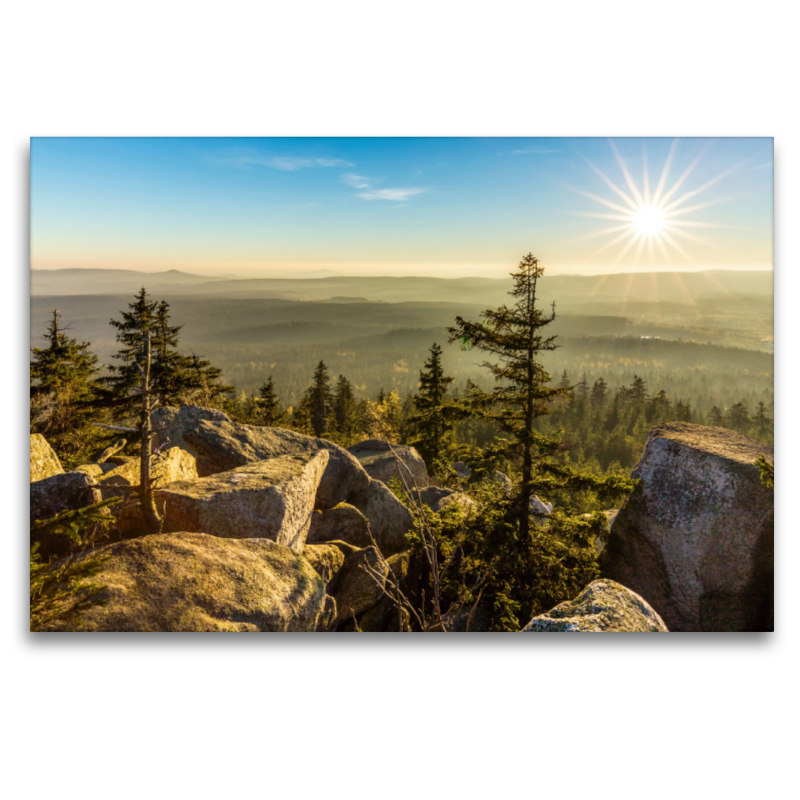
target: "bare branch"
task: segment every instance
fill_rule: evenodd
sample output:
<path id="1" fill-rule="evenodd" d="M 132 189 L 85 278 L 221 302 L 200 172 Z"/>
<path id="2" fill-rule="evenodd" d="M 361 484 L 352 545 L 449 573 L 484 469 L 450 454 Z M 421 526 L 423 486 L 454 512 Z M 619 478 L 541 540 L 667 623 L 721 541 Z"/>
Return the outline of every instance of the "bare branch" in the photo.
<path id="1" fill-rule="evenodd" d="M 116 431 L 132 433 L 141 433 L 138 429 L 127 427 L 119 426 L 115 426 L 102 423 L 93 423 L 94 426 Z"/>

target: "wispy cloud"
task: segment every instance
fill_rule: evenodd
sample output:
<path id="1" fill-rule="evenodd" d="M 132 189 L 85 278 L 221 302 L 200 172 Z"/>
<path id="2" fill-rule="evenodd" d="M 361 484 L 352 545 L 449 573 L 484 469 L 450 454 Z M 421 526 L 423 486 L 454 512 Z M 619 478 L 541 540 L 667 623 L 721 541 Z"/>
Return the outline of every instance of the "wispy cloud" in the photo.
<path id="1" fill-rule="evenodd" d="M 349 186 L 356 189 L 366 189 L 370 188 L 370 182 L 368 178 L 351 173 L 342 174 L 342 181 Z"/>
<path id="2" fill-rule="evenodd" d="M 217 159 L 218 163 L 241 169 L 246 169 L 252 167 L 262 167 L 282 171 L 292 171 L 305 168 L 324 167 L 353 167 L 353 163 L 340 159 L 309 157 L 265 156 L 257 155 L 240 155 L 228 158 Z"/>
<path id="3" fill-rule="evenodd" d="M 418 187 L 390 188 L 373 188 L 374 179 L 350 173 L 346 173 L 342 176 L 342 182 L 355 189 L 363 189 L 368 191 L 359 192 L 357 196 L 367 201 L 378 200 L 391 201 L 402 204 L 411 197 L 424 192 L 426 188 Z"/>
<path id="4" fill-rule="evenodd" d="M 422 188 L 409 187 L 411 188 L 392 188 L 372 190 L 368 192 L 359 193 L 358 196 L 366 200 L 406 201 L 409 197 L 421 193 L 426 190 Z"/>

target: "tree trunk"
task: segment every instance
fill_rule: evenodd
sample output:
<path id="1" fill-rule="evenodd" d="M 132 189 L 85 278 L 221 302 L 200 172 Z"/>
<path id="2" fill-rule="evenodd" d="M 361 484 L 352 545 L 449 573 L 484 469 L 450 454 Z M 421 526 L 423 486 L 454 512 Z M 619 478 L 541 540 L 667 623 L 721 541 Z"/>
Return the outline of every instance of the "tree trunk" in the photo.
<path id="1" fill-rule="evenodd" d="M 158 533 L 161 529 L 162 521 L 157 512 L 152 494 L 150 468 L 152 428 L 150 416 L 150 390 L 149 383 L 151 364 L 151 347 L 149 331 L 146 335 L 146 370 L 140 368 L 141 378 L 141 397 L 142 401 L 140 426 L 141 434 L 140 491 L 140 500 L 143 513 L 146 524 L 151 533 Z"/>

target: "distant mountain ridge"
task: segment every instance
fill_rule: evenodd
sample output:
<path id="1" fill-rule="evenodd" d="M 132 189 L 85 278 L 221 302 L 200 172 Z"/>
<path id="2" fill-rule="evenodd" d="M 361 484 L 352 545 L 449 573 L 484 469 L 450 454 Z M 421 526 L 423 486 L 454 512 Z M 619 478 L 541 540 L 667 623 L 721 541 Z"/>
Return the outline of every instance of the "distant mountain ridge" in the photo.
<path id="1" fill-rule="evenodd" d="M 483 303 L 508 302 L 509 278 L 447 278 L 416 276 L 341 276 L 311 277 L 314 273 L 291 278 L 216 278 L 173 270 L 151 273 L 129 270 L 87 269 L 31 270 L 31 295 L 35 297 L 53 297 L 71 295 L 134 293 L 143 285 L 152 292 L 168 296 L 215 296 L 246 299 L 263 298 L 311 301 L 350 298 L 375 302 L 422 302 L 433 301 Z M 693 303 L 701 298 L 746 295 L 772 296 L 773 290 L 773 271 L 710 270 L 694 272 L 619 273 L 593 276 L 577 275 L 545 275 L 541 285 L 543 301 L 598 301 L 606 298 Z"/>

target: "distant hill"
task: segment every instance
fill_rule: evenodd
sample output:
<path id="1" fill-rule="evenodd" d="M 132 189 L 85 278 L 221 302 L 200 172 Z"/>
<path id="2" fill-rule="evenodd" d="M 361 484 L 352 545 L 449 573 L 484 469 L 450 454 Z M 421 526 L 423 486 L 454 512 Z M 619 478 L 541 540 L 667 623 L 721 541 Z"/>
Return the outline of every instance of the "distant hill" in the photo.
<path id="1" fill-rule="evenodd" d="M 144 285 L 149 291 L 167 285 L 184 289 L 194 284 L 209 283 L 209 276 L 200 275 L 174 270 L 153 273 L 131 270 L 99 269 L 31 270 L 31 296 L 53 296 L 122 293 L 135 293 Z"/>
<path id="2" fill-rule="evenodd" d="M 31 295 L 39 297 L 71 295 L 133 293 L 142 285 L 168 298 L 179 296 L 215 296 L 233 299 L 283 299 L 309 301 L 364 302 L 441 302 L 495 305 L 509 301 L 510 279 L 403 277 L 362 277 L 346 276 L 312 277 L 313 273 L 291 278 L 234 279 L 209 277 L 174 271 L 148 273 L 132 271 L 72 269 L 31 272 Z M 545 276 L 541 283 L 541 295 L 544 302 L 556 301 L 562 308 L 607 301 L 672 302 L 691 305 L 703 298 L 734 298 L 745 295 L 771 296 L 773 292 L 773 272 L 716 270 L 695 272 L 624 273 L 593 276 L 575 275 Z"/>

